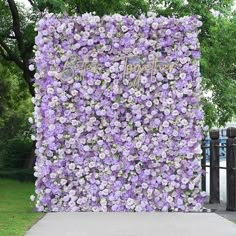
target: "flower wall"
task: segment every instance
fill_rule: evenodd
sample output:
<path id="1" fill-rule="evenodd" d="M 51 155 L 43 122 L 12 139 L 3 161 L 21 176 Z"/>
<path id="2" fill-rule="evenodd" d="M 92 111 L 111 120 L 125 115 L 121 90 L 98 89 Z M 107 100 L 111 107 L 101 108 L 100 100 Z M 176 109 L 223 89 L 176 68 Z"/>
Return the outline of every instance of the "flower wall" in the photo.
<path id="1" fill-rule="evenodd" d="M 39 211 L 146 211 L 200 211 L 206 194 L 199 189 L 201 173 L 200 158 L 201 151 L 200 144 L 203 115 L 200 104 L 200 80 L 199 61 L 200 55 L 198 38 L 199 28 L 202 24 L 197 15 L 177 18 L 156 17 L 152 15 L 147 16 L 142 15 L 137 19 L 131 16 L 116 15 L 100 17 L 90 14 L 79 16 L 58 16 L 47 13 L 37 24 L 36 50 L 35 61 L 37 72 L 35 76 L 35 96 L 33 100 L 35 107 L 34 113 L 36 132 L 36 151 L 37 159 L 35 167 L 36 185 L 36 206 Z"/>

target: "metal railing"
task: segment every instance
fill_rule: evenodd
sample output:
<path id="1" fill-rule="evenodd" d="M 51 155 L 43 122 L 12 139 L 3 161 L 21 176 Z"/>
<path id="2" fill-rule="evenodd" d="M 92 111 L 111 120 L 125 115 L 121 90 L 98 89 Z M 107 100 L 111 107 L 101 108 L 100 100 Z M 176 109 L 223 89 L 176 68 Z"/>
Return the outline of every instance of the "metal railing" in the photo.
<path id="1" fill-rule="evenodd" d="M 220 132 L 217 128 L 210 131 L 210 137 L 206 138 L 202 141 L 202 145 L 203 157 L 201 161 L 202 168 L 204 172 L 202 175 L 202 190 L 206 192 L 206 167 L 210 167 L 210 178 L 209 203 L 220 203 L 220 169 L 226 169 L 226 193 L 227 197 L 226 202 L 226 210 L 231 211 L 236 211 L 236 148 L 235 150 L 236 144 L 236 127 L 231 127 L 226 130 L 225 136 L 220 136 Z M 226 158 L 226 167 L 220 166 L 220 160 Z M 209 159 L 209 165 L 205 162 Z"/>

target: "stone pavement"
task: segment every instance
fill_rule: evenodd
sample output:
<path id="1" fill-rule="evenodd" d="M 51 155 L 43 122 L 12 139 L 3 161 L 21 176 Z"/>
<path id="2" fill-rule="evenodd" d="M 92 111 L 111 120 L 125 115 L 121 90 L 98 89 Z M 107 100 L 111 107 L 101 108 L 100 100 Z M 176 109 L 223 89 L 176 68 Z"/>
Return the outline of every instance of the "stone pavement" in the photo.
<path id="1" fill-rule="evenodd" d="M 160 212 L 154 213 L 74 213 L 49 213 L 37 223 L 27 232 L 26 236 L 158 236 L 207 236 L 211 235 L 216 236 L 236 236 L 236 225 L 228 220 L 214 213 L 164 213 Z"/>
<path id="2" fill-rule="evenodd" d="M 234 211 L 226 211 L 226 203 L 222 201 L 220 202 L 222 203 L 212 204 L 208 204 L 209 200 L 207 197 L 207 200 L 205 204 L 204 203 L 204 208 L 205 208 L 210 212 L 214 212 L 219 215 L 235 223 L 236 223 L 236 212 Z"/>

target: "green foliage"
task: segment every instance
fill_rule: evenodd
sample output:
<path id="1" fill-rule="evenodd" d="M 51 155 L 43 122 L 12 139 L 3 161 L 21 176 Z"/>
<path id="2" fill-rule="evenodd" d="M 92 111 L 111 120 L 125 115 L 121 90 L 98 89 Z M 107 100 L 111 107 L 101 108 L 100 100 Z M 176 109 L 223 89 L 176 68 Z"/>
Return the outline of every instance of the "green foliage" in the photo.
<path id="1" fill-rule="evenodd" d="M 64 11 L 65 9 L 65 5 L 63 1 L 61 0 L 40 0 L 36 1 L 34 8 L 35 10 L 39 9 L 41 11 L 45 11 L 43 10 L 48 9 L 49 12 L 59 13 Z"/>
<path id="2" fill-rule="evenodd" d="M 3 77 L 8 77 L 9 75 L 8 70 L 6 68 L 1 65 L 0 66 L 0 126 L 2 126 L 4 121 L 1 118 L 2 117 L 3 117 L 8 108 L 9 104 L 10 97 L 10 93 L 8 88 L 10 87 L 10 82 L 7 80 L 3 79 Z"/>
<path id="3" fill-rule="evenodd" d="M 7 140 L 3 149 L 5 152 L 3 156 L 3 160 L 2 160 L 4 168 L 23 168 L 27 158 L 29 158 L 31 153 L 32 147 L 32 143 L 30 139 L 23 139 L 22 136 L 18 136 L 20 135 L 17 136 Z"/>
<path id="4" fill-rule="evenodd" d="M 30 127 L 28 122 L 28 118 L 32 111 L 32 106 L 30 96 L 24 82 L 18 79 L 19 72 L 15 71 L 11 71 L 7 69 L 7 65 L 4 66 L 0 64 L 0 71 L 1 75 L 0 84 L 0 95 L 1 93 L 0 102 L 0 110 L 1 108 L 0 116 L 0 166 L 15 168 L 22 168 L 26 160 L 30 155 L 32 147 L 32 142 L 27 131 L 29 131 Z"/>
<path id="5" fill-rule="evenodd" d="M 208 101 L 213 109 L 207 110 L 205 107 L 206 114 L 206 119 L 210 119 L 207 116 L 212 116 L 211 111 L 214 115 L 215 119 L 208 124 L 215 124 L 219 126 L 223 126 L 225 122 L 229 121 L 233 117 L 235 116 L 236 110 L 236 105 L 235 101 L 236 93 L 236 67 L 235 63 L 236 59 L 236 17 L 227 19 L 222 17 L 216 19 L 214 24 L 209 28 L 209 37 L 206 38 L 202 38 L 201 43 L 202 58 L 201 63 L 201 71 L 203 79 L 203 86 L 205 91 L 212 91 L 212 97 L 211 101 Z"/>
<path id="6" fill-rule="evenodd" d="M 128 14 L 137 16 L 142 13 L 146 12 L 149 8 L 148 2 L 144 0 L 102 0 L 104 1 L 96 0 L 63 0 L 38 0 L 35 5 L 42 11 L 46 9 L 50 12 L 58 13 L 61 12 L 67 12 L 70 14 L 75 14 L 73 13 L 82 14 L 88 12 L 96 12 L 97 15 L 101 16 L 107 14 L 112 14 L 117 13 L 124 14 Z"/>

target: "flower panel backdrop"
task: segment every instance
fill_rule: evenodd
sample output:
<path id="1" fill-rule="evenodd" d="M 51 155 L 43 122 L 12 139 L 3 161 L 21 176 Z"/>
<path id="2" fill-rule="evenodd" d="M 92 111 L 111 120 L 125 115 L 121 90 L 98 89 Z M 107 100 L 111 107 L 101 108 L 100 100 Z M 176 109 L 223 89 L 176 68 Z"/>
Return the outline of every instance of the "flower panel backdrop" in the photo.
<path id="1" fill-rule="evenodd" d="M 202 134 L 203 113 L 200 104 L 200 77 L 199 62 L 200 54 L 198 36 L 202 24 L 198 16 L 190 16 L 179 18 L 171 17 L 141 16 L 137 18 L 117 14 L 101 17 L 87 13 L 80 16 L 66 16 L 47 14 L 37 23 L 36 51 L 35 62 L 37 69 L 35 76 L 35 96 L 33 100 L 35 107 L 34 113 L 36 132 L 36 152 L 37 158 L 35 167 L 36 185 L 36 207 L 38 211 L 138 211 L 201 211 L 205 196 L 199 186 L 202 170 L 200 164 L 201 155 L 200 142 Z"/>

